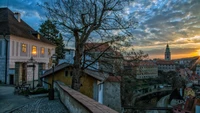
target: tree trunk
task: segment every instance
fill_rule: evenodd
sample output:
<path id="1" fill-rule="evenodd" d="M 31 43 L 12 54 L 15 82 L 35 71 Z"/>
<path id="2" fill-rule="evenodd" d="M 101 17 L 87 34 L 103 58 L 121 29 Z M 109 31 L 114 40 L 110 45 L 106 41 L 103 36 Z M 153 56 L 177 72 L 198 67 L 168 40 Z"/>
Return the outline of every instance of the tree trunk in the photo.
<path id="1" fill-rule="evenodd" d="M 80 86 L 81 82 L 80 84 L 81 70 L 81 62 L 80 64 L 81 60 L 80 48 L 76 48 L 74 62 L 73 74 L 72 79 L 72 89 L 74 89 L 78 91 L 79 91 L 80 87 Z"/>
<path id="2" fill-rule="evenodd" d="M 75 45 L 76 48 L 75 53 L 74 60 L 73 69 L 72 84 L 72 89 L 79 91 L 80 90 L 81 82 L 80 80 L 82 72 L 81 65 L 82 56 L 83 52 L 83 43 L 82 45 L 79 39 L 78 33 L 76 32 L 74 32 L 75 40 L 76 38 Z"/>

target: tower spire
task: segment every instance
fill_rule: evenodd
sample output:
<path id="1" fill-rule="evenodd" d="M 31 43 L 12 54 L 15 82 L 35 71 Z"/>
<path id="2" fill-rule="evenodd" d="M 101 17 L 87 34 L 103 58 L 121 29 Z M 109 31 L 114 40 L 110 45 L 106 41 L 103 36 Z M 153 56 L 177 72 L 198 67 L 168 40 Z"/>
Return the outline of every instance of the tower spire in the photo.
<path id="1" fill-rule="evenodd" d="M 170 49 L 168 44 L 167 42 L 165 53 L 165 60 L 171 60 L 171 54 Z"/>

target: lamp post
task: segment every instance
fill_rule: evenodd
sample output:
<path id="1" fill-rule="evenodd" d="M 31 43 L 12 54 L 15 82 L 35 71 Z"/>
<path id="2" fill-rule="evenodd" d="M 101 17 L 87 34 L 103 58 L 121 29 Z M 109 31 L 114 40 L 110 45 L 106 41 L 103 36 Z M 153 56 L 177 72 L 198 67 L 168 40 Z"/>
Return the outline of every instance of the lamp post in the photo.
<path id="1" fill-rule="evenodd" d="M 34 88 L 34 80 L 35 72 L 34 74 L 36 61 L 32 58 L 34 57 L 31 57 L 27 62 L 27 63 L 31 63 L 31 65 L 27 65 L 27 67 L 32 67 L 33 75 L 33 90 Z"/>
<path id="2" fill-rule="evenodd" d="M 53 54 L 51 58 L 52 60 L 52 68 L 53 72 L 52 75 L 52 79 L 50 91 L 50 95 L 49 99 L 52 100 L 54 100 L 54 70 L 57 56 L 55 55 L 57 54 Z"/>

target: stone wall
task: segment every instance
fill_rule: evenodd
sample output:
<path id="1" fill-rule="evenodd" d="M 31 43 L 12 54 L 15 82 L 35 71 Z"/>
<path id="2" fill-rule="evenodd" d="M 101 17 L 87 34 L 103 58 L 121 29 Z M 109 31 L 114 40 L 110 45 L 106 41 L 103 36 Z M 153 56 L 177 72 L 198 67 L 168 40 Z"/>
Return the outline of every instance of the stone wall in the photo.
<path id="1" fill-rule="evenodd" d="M 58 92 L 58 96 L 59 96 L 61 101 L 68 109 L 70 113 L 117 113 L 117 112 L 110 108 L 97 102 L 90 98 L 66 86 L 59 82 L 55 82 L 54 85 L 55 90 Z"/>
<path id="2" fill-rule="evenodd" d="M 121 111 L 121 103 L 120 84 L 119 82 L 106 82 L 104 83 L 104 87 L 103 96 L 104 94 L 103 100 L 103 104 L 119 112 Z"/>

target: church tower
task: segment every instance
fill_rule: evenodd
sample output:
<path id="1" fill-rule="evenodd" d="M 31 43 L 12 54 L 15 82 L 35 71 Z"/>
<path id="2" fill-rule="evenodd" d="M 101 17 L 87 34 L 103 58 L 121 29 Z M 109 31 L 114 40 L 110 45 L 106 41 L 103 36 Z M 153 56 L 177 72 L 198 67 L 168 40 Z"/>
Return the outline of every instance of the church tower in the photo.
<path id="1" fill-rule="evenodd" d="M 167 60 L 167 61 L 171 60 L 171 54 L 170 49 L 168 44 L 167 44 L 165 52 L 165 60 Z"/>

